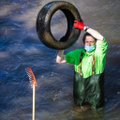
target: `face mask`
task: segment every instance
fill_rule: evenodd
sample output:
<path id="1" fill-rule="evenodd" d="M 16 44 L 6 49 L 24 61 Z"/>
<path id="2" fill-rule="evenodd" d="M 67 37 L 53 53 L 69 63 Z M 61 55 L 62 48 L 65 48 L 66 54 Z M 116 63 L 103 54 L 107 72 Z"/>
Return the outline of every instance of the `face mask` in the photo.
<path id="1" fill-rule="evenodd" d="M 85 50 L 88 52 L 93 52 L 91 51 L 95 50 L 96 46 L 95 48 L 95 44 L 94 46 L 85 46 Z"/>

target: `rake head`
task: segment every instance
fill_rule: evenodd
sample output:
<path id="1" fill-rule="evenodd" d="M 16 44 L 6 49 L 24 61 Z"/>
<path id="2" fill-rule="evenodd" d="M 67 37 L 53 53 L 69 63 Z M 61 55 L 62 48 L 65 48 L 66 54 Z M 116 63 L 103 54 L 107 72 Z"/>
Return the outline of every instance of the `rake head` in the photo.
<path id="1" fill-rule="evenodd" d="M 37 81 L 34 74 L 32 70 L 33 69 L 29 67 L 25 69 L 30 81 L 31 85 L 33 86 L 37 86 Z"/>

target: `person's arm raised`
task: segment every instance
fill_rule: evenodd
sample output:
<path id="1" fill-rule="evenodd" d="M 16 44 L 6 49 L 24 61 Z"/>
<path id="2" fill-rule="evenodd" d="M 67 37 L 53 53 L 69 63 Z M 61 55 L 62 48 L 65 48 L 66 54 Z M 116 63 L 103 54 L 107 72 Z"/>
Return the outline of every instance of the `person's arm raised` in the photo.
<path id="1" fill-rule="evenodd" d="M 86 32 L 87 32 L 92 35 L 92 36 L 98 40 L 103 40 L 104 37 L 97 31 L 91 28 L 87 28 Z M 85 28 L 83 29 L 86 29 L 86 25 Z"/>
<path id="2" fill-rule="evenodd" d="M 76 20 L 74 22 L 74 28 L 86 31 L 87 32 L 92 35 L 92 36 L 98 40 L 103 40 L 104 37 L 97 31 L 91 28 L 87 27 L 84 23 L 85 22 L 80 22 Z"/>

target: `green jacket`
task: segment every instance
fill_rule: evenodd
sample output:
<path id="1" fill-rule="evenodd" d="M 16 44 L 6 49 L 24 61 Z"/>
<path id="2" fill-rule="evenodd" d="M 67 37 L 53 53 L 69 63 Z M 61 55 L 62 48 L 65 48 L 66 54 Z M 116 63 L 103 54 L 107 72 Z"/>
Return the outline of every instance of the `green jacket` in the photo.
<path id="1" fill-rule="evenodd" d="M 88 77 L 93 75 L 94 74 L 99 74 L 103 72 L 105 68 L 106 60 L 106 54 L 108 46 L 108 44 L 105 38 L 103 39 L 105 40 L 97 40 L 96 45 L 96 49 L 93 51 L 89 53 L 85 53 L 87 52 L 83 49 L 77 49 L 68 53 L 65 55 L 66 61 L 66 62 L 70 64 L 74 64 L 75 70 L 77 72 L 81 73 L 83 78 L 88 78 Z"/>

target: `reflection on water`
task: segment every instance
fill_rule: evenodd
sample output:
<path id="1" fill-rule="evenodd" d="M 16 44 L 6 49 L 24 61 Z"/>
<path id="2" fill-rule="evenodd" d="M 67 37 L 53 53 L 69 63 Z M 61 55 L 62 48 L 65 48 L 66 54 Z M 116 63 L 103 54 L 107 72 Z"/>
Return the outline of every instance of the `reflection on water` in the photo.
<path id="1" fill-rule="evenodd" d="M 105 105 L 104 109 L 96 112 L 94 111 L 89 111 L 82 113 L 77 112 L 73 109 L 74 107 L 72 92 L 73 72 L 73 66 L 64 65 L 57 65 L 55 62 L 56 50 L 49 49 L 40 42 L 37 36 L 35 28 L 36 17 L 38 12 L 42 6 L 50 0 L 42 1 L 44 0 L 1 0 L 0 3 L 0 120 L 31 120 L 32 112 L 32 90 L 29 81 L 28 77 L 25 72 L 25 67 L 31 66 L 37 78 L 38 82 L 38 86 L 36 92 L 36 120 L 89 120 L 118 120 L 120 117 L 119 113 L 120 109 L 120 51 L 120 46 L 119 37 L 120 37 L 118 33 L 119 29 L 118 14 L 119 13 L 115 11 L 119 9 L 119 0 L 112 1 L 112 0 L 99 1 L 95 0 L 90 3 L 86 0 L 75 0 L 73 3 L 73 0 L 68 0 L 76 5 L 81 12 L 84 19 L 89 23 L 95 27 L 95 23 L 99 30 L 104 31 L 107 38 L 110 39 L 109 44 L 109 49 L 107 59 L 106 75 L 105 86 Z M 66 51 L 74 49 L 81 44 L 80 39 L 75 45 Z M 89 12 L 93 12 L 91 16 L 88 16 Z M 58 27 L 53 29 L 57 32 Z M 62 24 L 58 21 L 59 26 Z M 102 9 L 99 5 L 103 5 Z M 112 20 L 107 18 L 111 18 L 112 13 Z M 101 19 L 98 17 L 101 16 Z M 59 33 L 55 33 L 56 35 Z M 112 25 L 108 24 L 111 23 Z M 87 7 L 84 6 L 87 5 Z M 104 20 L 104 22 L 101 21 Z"/>

